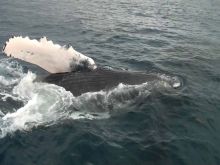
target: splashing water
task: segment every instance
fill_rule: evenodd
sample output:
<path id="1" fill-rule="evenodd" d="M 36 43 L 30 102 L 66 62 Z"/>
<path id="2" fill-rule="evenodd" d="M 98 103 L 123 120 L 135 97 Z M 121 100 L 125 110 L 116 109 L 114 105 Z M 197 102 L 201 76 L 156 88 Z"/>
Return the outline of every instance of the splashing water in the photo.
<path id="1" fill-rule="evenodd" d="M 28 74 L 20 81 L 18 85 L 13 88 L 12 94 L 19 96 L 19 99 L 24 101 L 24 106 L 16 111 L 11 113 L 7 113 L 2 119 L 1 128 L 2 136 L 6 135 L 9 132 L 13 132 L 17 130 L 28 130 L 33 127 L 41 124 L 52 123 L 57 120 L 65 116 L 65 112 L 68 107 L 72 104 L 72 99 L 73 97 L 71 93 L 66 91 L 61 87 L 56 86 L 51 84 L 37 83 L 33 82 L 36 77 L 36 75 L 28 71 Z"/>

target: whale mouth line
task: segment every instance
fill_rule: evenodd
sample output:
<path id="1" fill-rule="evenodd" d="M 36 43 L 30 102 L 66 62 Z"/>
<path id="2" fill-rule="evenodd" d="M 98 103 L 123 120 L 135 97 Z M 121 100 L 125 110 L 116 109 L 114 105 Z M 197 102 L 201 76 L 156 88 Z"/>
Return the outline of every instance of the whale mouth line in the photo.
<path id="1" fill-rule="evenodd" d="M 34 39 L 30 39 L 29 37 L 15 36 L 13 36 L 5 43 L 3 47 L 2 52 L 6 54 L 7 56 L 16 58 L 36 65 L 44 69 L 50 73 L 59 73 L 76 71 L 81 70 L 93 70 L 97 68 L 97 67 L 93 59 L 82 54 L 74 50 L 72 46 L 68 45 L 68 48 L 66 45 L 62 46 L 58 44 L 55 44 L 53 41 L 49 40 L 45 37 L 43 37 L 38 40 Z"/>

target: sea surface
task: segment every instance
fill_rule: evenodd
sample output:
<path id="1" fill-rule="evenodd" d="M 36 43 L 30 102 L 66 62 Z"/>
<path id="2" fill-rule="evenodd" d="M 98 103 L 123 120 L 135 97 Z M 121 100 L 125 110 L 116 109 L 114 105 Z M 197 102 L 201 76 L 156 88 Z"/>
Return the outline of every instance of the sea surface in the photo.
<path id="1" fill-rule="evenodd" d="M 0 48 L 12 36 L 27 36 L 34 39 L 38 39 L 44 36 L 56 43 L 62 45 L 71 45 L 78 51 L 94 59 L 99 67 L 114 69 L 145 72 L 159 75 L 165 81 L 141 84 L 137 86 L 129 86 L 122 84 L 109 91 L 99 91 L 91 93 L 86 93 L 76 97 L 61 87 L 55 85 L 35 81 L 36 77 L 45 73 L 41 69 L 33 65 L 7 57 L 1 52 L 0 57 L 0 165 L 220 165 L 220 0 L 96 0 L 52 0 L 48 1 L 40 0 L 0 0 Z M 176 88 L 168 84 L 173 81 L 181 84 Z"/>

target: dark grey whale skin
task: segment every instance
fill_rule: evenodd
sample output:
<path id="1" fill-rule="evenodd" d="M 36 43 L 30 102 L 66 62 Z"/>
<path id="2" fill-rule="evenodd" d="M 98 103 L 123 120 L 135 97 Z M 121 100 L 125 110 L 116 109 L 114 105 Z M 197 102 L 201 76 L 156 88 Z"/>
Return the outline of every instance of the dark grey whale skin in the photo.
<path id="1" fill-rule="evenodd" d="M 43 78 L 43 81 L 49 83 L 55 84 L 64 87 L 66 90 L 71 92 L 74 96 L 78 96 L 84 93 L 89 92 L 94 92 L 102 90 L 107 90 L 111 89 L 115 87 L 120 83 L 132 85 L 140 84 L 151 81 L 159 80 L 160 79 L 157 75 L 142 73 L 144 72 L 133 72 L 114 70 L 109 70 L 100 68 L 92 71 L 83 71 L 64 73 L 51 74 Z"/>

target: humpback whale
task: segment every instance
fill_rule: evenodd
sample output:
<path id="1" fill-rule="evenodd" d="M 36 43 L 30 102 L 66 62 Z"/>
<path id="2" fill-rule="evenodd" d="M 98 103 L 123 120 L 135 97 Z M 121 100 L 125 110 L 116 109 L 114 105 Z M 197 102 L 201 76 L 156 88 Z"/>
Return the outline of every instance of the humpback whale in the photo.
<path id="1" fill-rule="evenodd" d="M 133 72 L 118 70 L 105 69 L 97 66 L 92 58 L 86 56 L 74 50 L 72 46 L 60 46 L 59 44 L 55 44 L 51 41 L 44 37 L 39 40 L 31 39 L 29 37 L 25 37 L 18 36 L 9 39 L 5 44 L 3 48 L 3 53 L 9 56 L 37 65 L 45 70 L 49 72 L 49 75 L 44 76 L 39 79 L 44 82 L 51 83 L 64 87 L 66 90 L 71 92 L 74 96 L 78 96 L 84 93 L 89 92 L 94 92 L 102 90 L 109 90 L 115 87 L 121 83 L 129 85 L 134 85 L 141 84 L 147 82 L 153 82 L 161 79 L 161 77 L 155 74 L 149 74 L 141 72 Z"/>
<path id="2" fill-rule="evenodd" d="M 147 82 L 158 80 L 161 79 L 156 75 L 143 73 L 141 72 L 133 72 L 114 70 L 110 70 L 101 68 L 97 68 L 97 69 L 90 71 L 82 71 L 67 73 L 63 73 L 51 74 L 43 79 L 43 81 L 50 83 L 51 83 L 64 87 L 67 91 L 71 91 L 72 92 L 74 96 L 78 96 L 84 93 L 89 92 L 94 92 L 102 90 L 110 90 L 110 89 L 115 87 L 121 83 L 129 85 L 134 85 L 141 84 Z"/>

